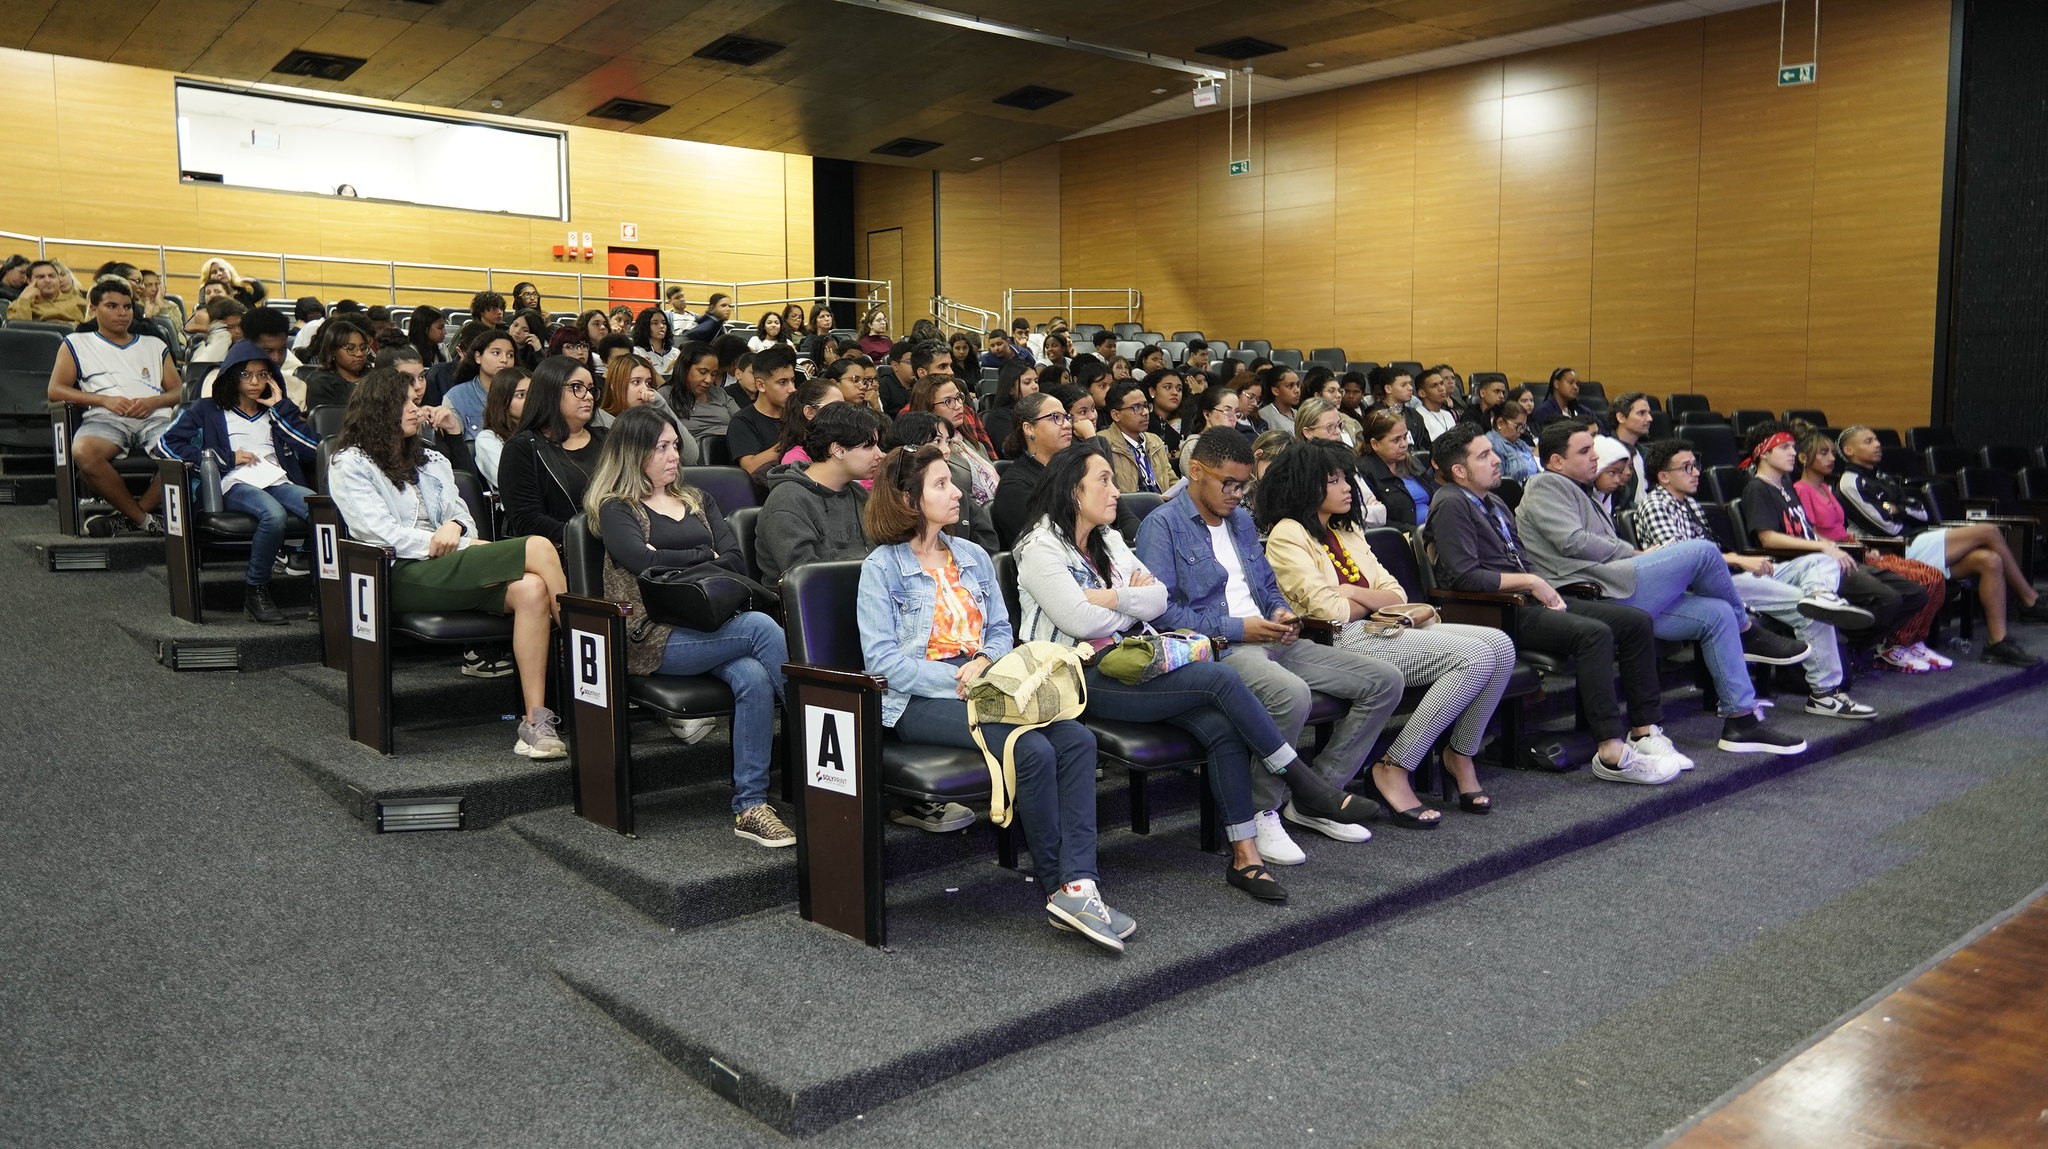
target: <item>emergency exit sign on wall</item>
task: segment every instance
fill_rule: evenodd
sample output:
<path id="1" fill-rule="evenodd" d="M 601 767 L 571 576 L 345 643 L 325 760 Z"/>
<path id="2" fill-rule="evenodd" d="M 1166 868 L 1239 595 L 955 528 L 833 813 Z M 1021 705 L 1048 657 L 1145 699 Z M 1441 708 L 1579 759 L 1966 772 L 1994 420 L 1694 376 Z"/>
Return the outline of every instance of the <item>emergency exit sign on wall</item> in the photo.
<path id="1" fill-rule="evenodd" d="M 1249 174 L 1251 170 L 1251 163 L 1249 159 L 1231 161 L 1229 167 L 1229 174 L 1233 176 Z"/>
<path id="2" fill-rule="evenodd" d="M 1781 66 L 1777 74 L 1778 86 L 1792 86 L 1814 83 L 1816 72 L 1816 65 L 1812 63 Z"/>

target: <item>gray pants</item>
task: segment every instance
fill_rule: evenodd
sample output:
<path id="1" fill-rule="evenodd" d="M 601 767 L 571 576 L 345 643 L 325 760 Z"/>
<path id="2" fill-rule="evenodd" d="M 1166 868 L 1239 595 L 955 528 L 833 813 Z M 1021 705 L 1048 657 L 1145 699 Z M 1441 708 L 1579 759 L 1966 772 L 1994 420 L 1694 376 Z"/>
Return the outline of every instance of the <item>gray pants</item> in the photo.
<path id="1" fill-rule="evenodd" d="M 1222 660 L 1240 674 L 1251 691 L 1270 712 L 1281 734 L 1291 744 L 1298 744 L 1310 707 L 1312 691 L 1349 701 L 1348 710 L 1337 720 L 1329 743 L 1309 766 L 1338 789 L 1348 784 L 1365 764 L 1365 757 L 1403 695 L 1403 679 L 1396 667 L 1344 650 L 1303 640 L 1289 645 L 1242 643 L 1231 645 Z M 1277 809 L 1287 796 L 1285 783 L 1267 770 L 1252 770 L 1254 809 L 1265 811 Z"/>
<path id="2" fill-rule="evenodd" d="M 1383 639 L 1368 633 L 1362 623 L 1354 622 L 1340 631 L 1339 646 L 1395 666 L 1408 687 L 1429 685 L 1426 693 L 1385 755 L 1408 771 L 1416 769 L 1448 728 L 1450 749 L 1469 756 L 1477 752 L 1514 667 L 1516 654 L 1512 641 L 1500 629 L 1443 623 L 1424 630 L 1404 630 Z"/>
<path id="3" fill-rule="evenodd" d="M 1732 581 L 1746 605 L 1759 614 L 1767 615 L 1790 626 L 1799 639 L 1810 646 L 1810 656 L 1800 665 L 1812 693 L 1830 693 L 1840 686 L 1843 676 L 1834 626 L 1800 615 L 1796 604 L 1808 594 L 1821 591 L 1839 592 L 1842 572 L 1833 558 L 1824 554 L 1811 554 L 1775 563 L 1775 574 L 1765 577 L 1744 572 L 1731 572 Z"/>

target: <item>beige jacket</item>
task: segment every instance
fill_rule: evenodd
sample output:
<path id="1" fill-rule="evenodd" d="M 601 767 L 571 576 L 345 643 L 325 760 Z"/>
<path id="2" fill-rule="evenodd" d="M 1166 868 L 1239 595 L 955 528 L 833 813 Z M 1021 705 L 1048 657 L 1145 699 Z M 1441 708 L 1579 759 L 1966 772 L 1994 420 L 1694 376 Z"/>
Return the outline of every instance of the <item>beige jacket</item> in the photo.
<path id="1" fill-rule="evenodd" d="M 12 321 L 82 323 L 86 316 L 87 308 L 85 299 L 76 292 L 63 293 L 51 300 L 42 300 L 27 289 L 8 306 L 7 318 Z"/>
<path id="2" fill-rule="evenodd" d="M 1104 437 L 1110 446 L 1110 458 L 1115 483 L 1122 493 L 1133 493 L 1140 489 L 1138 466 L 1129 441 L 1121 429 L 1112 426 L 1097 433 Z M 1153 470 L 1158 490 L 1165 493 L 1179 478 L 1173 464 L 1170 453 L 1158 435 L 1148 432 L 1142 436 L 1147 458 Z"/>
<path id="3" fill-rule="evenodd" d="M 1280 589 L 1292 609 L 1302 617 L 1342 624 L 1351 620 L 1350 606 L 1339 591 L 1339 577 L 1333 560 L 1320 542 L 1312 538 L 1299 522 L 1284 519 L 1269 532 L 1265 551 Z M 1368 589 L 1393 592 L 1406 598 L 1404 588 L 1376 559 L 1364 536 L 1345 527 L 1334 532 L 1341 547 L 1367 580 Z"/>

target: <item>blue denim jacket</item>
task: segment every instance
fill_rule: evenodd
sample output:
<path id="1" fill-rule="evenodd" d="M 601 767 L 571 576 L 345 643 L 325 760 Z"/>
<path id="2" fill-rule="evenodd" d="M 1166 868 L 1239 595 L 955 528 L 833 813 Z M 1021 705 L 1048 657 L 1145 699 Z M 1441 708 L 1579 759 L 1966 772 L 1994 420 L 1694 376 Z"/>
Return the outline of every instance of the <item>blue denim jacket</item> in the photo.
<path id="1" fill-rule="evenodd" d="M 932 628 L 936 584 L 906 543 L 878 547 L 864 560 L 858 592 L 857 614 L 865 671 L 887 679 L 882 711 L 883 725 L 893 727 L 912 696 L 952 699 L 957 697 L 955 667 L 924 658 Z M 982 652 L 994 661 L 1010 651 L 1013 645 L 1012 625 L 998 587 L 995 567 L 987 552 L 971 541 L 941 534 L 960 570 L 962 585 L 973 594 L 984 619 Z"/>
<path id="2" fill-rule="evenodd" d="M 1160 629 L 1191 629 L 1210 636 L 1243 641 L 1243 622 L 1230 614 L 1225 601 L 1226 572 L 1213 553 L 1209 528 L 1186 489 L 1146 516 L 1139 528 L 1136 551 L 1140 562 L 1169 589 L 1169 606 L 1153 624 Z M 1240 506 L 1226 522 L 1254 602 L 1265 618 L 1287 606 L 1261 545 L 1250 513 Z"/>

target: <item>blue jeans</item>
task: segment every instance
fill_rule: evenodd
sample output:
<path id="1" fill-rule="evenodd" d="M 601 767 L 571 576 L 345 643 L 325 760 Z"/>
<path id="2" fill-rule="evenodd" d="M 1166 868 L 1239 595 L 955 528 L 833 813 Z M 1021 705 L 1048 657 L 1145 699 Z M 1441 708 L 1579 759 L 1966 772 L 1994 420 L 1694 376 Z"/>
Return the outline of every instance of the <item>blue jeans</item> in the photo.
<path id="1" fill-rule="evenodd" d="M 1756 699 L 1739 637 L 1748 619 L 1745 608 L 1716 544 L 1695 538 L 1670 544 L 1635 557 L 1636 592 L 1632 595 L 1610 601 L 1642 610 L 1652 616 L 1654 633 L 1660 639 L 1699 642 L 1720 700 L 1720 713 L 1725 716 L 1752 712 Z"/>
<path id="2" fill-rule="evenodd" d="M 765 803 L 770 773 L 775 714 L 782 697 L 785 678 L 781 668 L 788 659 L 785 633 L 772 617 L 760 612 L 742 612 L 712 633 L 676 628 L 670 633 L 658 674 L 681 676 L 708 674 L 726 683 L 736 698 L 731 737 L 735 793 L 731 808 L 735 814 Z"/>
<path id="3" fill-rule="evenodd" d="M 1075 881 L 1097 879 L 1096 744 L 1093 734 L 1079 723 L 1067 719 L 1021 736 L 1015 754 L 1017 785 L 1015 809 L 1033 857 L 1039 880 L 1050 897 L 1056 886 Z M 965 701 L 913 695 L 892 729 L 903 742 L 977 749 L 968 727 Z M 990 747 L 1000 752 L 1013 726 L 986 723 L 981 730 Z"/>
<path id="4" fill-rule="evenodd" d="M 1215 662 L 1194 662 L 1138 686 L 1128 686 L 1091 667 L 1086 674 L 1089 715 L 1131 722 L 1163 722 L 1186 731 L 1209 752 L 1206 780 L 1223 816 L 1230 842 L 1254 838 L 1250 750 L 1262 760 L 1286 744 L 1275 723 L 1235 670 Z"/>
<path id="5" fill-rule="evenodd" d="M 271 580 L 273 565 L 288 525 L 287 516 L 295 517 L 303 523 L 308 521 L 307 497 L 315 493 L 308 488 L 284 482 L 268 488 L 258 488 L 246 483 L 237 483 L 222 492 L 223 504 L 228 510 L 248 515 L 256 519 L 256 530 L 251 542 L 249 559 L 245 574 L 245 584 L 264 587 Z"/>

